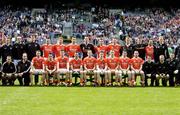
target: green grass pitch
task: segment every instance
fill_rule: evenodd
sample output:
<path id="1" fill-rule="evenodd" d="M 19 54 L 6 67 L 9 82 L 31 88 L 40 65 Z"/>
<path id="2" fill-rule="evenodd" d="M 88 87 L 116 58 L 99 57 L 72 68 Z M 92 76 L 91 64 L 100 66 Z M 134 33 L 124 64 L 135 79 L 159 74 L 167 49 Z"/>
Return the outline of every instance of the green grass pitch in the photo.
<path id="1" fill-rule="evenodd" d="M 146 87 L 148 88 L 136 87 L 132 88 L 128 87 L 121 88 L 115 87 L 22 87 L 17 86 L 13 87 L 0 87 L 0 115 L 180 115 L 180 88 L 158 87 Z"/>

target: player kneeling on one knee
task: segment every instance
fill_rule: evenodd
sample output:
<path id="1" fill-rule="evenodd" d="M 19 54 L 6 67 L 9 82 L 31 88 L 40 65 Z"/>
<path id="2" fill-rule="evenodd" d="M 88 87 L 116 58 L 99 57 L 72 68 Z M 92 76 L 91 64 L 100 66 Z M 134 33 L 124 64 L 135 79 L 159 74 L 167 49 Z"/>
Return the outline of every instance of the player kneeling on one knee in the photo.
<path id="1" fill-rule="evenodd" d="M 16 74 L 16 69 L 15 65 L 12 61 L 11 56 L 7 56 L 6 60 L 7 61 L 3 63 L 2 68 L 2 85 L 7 85 L 8 82 L 9 84 L 10 85 L 14 85 L 14 81 L 16 80 L 15 72 Z"/>
<path id="2" fill-rule="evenodd" d="M 69 76 L 69 61 L 68 57 L 65 56 L 65 54 L 64 50 L 61 50 L 60 55 L 56 60 L 57 60 L 57 73 L 58 85 L 64 84 L 65 86 L 69 85 L 70 87 L 72 84 L 72 77 Z M 62 80 L 65 75 L 65 84 Z"/>
<path id="3" fill-rule="evenodd" d="M 151 79 L 151 83 L 150 86 L 153 86 L 154 85 L 155 77 L 155 70 L 156 66 L 155 68 L 155 63 L 153 62 L 151 57 L 149 56 L 147 56 L 147 60 L 143 65 L 143 70 L 145 74 L 145 86 L 148 86 L 148 79 Z"/>
<path id="4" fill-rule="evenodd" d="M 142 67 L 144 62 L 142 58 L 139 57 L 139 55 L 138 51 L 136 51 L 134 52 L 134 56 L 131 60 L 131 64 L 132 74 L 132 84 L 135 85 L 136 84 L 135 80 L 136 82 L 136 77 L 139 75 L 141 78 L 141 82 L 140 82 L 142 86 L 144 86 L 144 82 L 145 76 L 143 70 L 142 72 Z"/>
<path id="5" fill-rule="evenodd" d="M 89 55 L 85 58 L 84 58 L 83 62 L 84 66 L 84 76 L 83 77 L 85 78 L 81 79 L 81 81 L 80 85 L 83 86 L 81 85 L 86 85 L 87 75 L 91 75 L 90 76 L 94 75 L 95 80 L 97 79 L 97 75 L 95 70 L 96 68 L 96 57 L 95 59 L 92 55 L 92 51 L 90 50 L 89 49 L 87 54 Z M 95 81 L 95 83 L 96 85 L 97 81 Z"/>
<path id="6" fill-rule="evenodd" d="M 168 64 L 165 60 L 165 59 L 164 55 L 160 55 L 159 57 L 159 61 L 156 65 L 156 84 L 155 82 L 156 86 L 159 86 L 159 80 L 162 79 L 162 84 L 163 86 L 167 86 L 167 80 L 169 79 L 168 68 Z"/>
<path id="7" fill-rule="evenodd" d="M 111 84 L 111 79 L 114 75 L 115 77 L 115 81 L 116 85 L 120 86 L 120 84 L 119 80 L 120 80 L 118 68 L 119 68 L 119 58 L 114 56 L 114 52 L 112 49 L 110 52 L 110 56 L 111 57 L 107 58 L 108 74 L 108 77 L 106 78 L 105 85 L 110 86 Z"/>
<path id="8" fill-rule="evenodd" d="M 119 73 L 120 79 L 120 83 L 122 83 L 122 76 L 124 76 L 124 78 L 128 77 L 128 83 L 131 87 L 131 78 L 130 63 L 131 62 L 130 58 L 127 57 L 127 52 L 125 51 L 123 51 L 122 56 L 119 60 L 119 66 L 120 70 Z"/>
<path id="9" fill-rule="evenodd" d="M 44 64 L 44 59 L 45 58 L 41 57 L 41 53 L 38 49 L 38 51 L 36 51 L 36 57 L 33 58 L 31 64 L 30 76 L 31 78 L 31 85 L 33 85 L 33 75 L 35 75 L 39 77 L 39 75 L 42 75 L 41 82 L 41 83 L 39 84 L 44 85 L 45 75 L 44 76 L 45 72 L 44 69 L 45 71 Z"/>
<path id="10" fill-rule="evenodd" d="M 45 85 L 53 84 L 55 81 L 56 78 L 57 80 L 57 71 L 56 73 L 57 68 L 57 64 L 56 59 L 55 61 L 52 53 L 49 53 L 48 59 L 44 62 L 45 66 Z"/>

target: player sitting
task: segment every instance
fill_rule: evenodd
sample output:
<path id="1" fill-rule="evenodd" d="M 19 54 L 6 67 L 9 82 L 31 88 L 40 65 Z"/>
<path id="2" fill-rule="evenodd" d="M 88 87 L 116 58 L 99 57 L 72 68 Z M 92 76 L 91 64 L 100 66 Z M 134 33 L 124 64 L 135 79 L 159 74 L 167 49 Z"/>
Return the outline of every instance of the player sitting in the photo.
<path id="1" fill-rule="evenodd" d="M 120 74 L 120 82 L 122 85 L 122 76 L 124 76 L 124 78 L 128 77 L 128 82 L 129 86 L 133 85 L 131 83 L 131 77 L 130 64 L 130 60 L 131 62 L 130 58 L 127 57 L 127 52 L 125 51 L 123 51 L 122 56 L 119 60 L 119 65 L 120 71 L 119 76 Z"/>
<path id="2" fill-rule="evenodd" d="M 49 53 L 48 59 L 45 61 L 45 82 L 46 80 L 45 85 L 49 86 L 47 85 L 52 84 L 56 81 L 55 80 L 57 75 L 56 74 L 57 67 L 57 63 L 54 59 L 54 57 L 52 53 Z"/>
<path id="3" fill-rule="evenodd" d="M 90 76 L 94 75 L 95 81 L 97 78 L 96 73 L 95 68 L 96 70 L 96 57 L 95 59 L 92 55 L 92 51 L 90 50 L 88 50 L 87 54 L 89 55 L 85 58 L 84 58 L 83 62 L 84 66 L 84 78 L 82 82 L 80 84 L 81 86 L 86 85 L 86 81 L 87 77 L 86 75 L 90 75 Z M 97 81 L 94 82 L 97 83 Z"/>
<path id="4" fill-rule="evenodd" d="M 70 77 L 71 79 L 73 75 L 79 75 L 80 77 L 80 83 L 82 83 L 84 77 L 83 73 L 84 75 L 83 70 L 83 62 L 81 58 L 80 60 L 78 53 L 75 53 L 75 55 L 73 59 L 69 61 L 71 62 L 69 62 L 70 68 Z"/>
<path id="5" fill-rule="evenodd" d="M 68 57 L 65 56 L 65 54 L 64 50 L 61 50 L 60 55 L 61 56 L 56 59 L 57 61 L 57 71 L 58 85 L 60 85 L 64 84 L 66 86 L 71 86 L 72 84 L 72 78 L 69 77 L 69 61 Z M 62 81 L 62 80 L 65 75 L 65 82 Z"/>
<path id="6" fill-rule="evenodd" d="M 145 78 L 144 72 L 142 71 L 142 67 L 144 62 L 142 58 L 139 57 L 139 55 L 138 51 L 134 51 L 134 56 L 131 60 L 131 65 L 132 73 L 132 77 L 131 81 L 132 79 L 132 84 L 133 86 L 136 85 L 136 81 L 135 83 L 136 79 L 136 78 L 139 74 L 141 78 L 141 82 L 140 82 L 142 86 L 144 86 L 144 82 Z"/>
<path id="7" fill-rule="evenodd" d="M 119 63 L 119 58 L 117 57 L 115 57 L 114 52 L 112 49 L 110 52 L 110 56 L 111 57 L 107 58 L 108 72 L 108 77 L 105 81 L 106 86 L 108 86 L 112 85 L 111 82 L 112 75 L 113 77 L 115 74 L 115 80 L 116 84 L 114 84 L 120 86 L 119 79 L 119 73 L 118 68 L 119 64 L 118 61 Z"/>
<path id="8" fill-rule="evenodd" d="M 100 75 L 104 75 L 106 80 L 105 84 L 106 82 L 107 84 L 107 61 L 104 57 L 104 52 L 102 51 L 100 51 L 99 58 L 97 60 L 97 71 L 96 69 L 97 73 L 97 77 L 98 79 L 99 78 L 98 80 L 97 78 L 97 83 L 98 85 L 102 84 L 100 82 L 100 76 Z M 105 85 L 107 85 L 106 83 Z"/>
<path id="9" fill-rule="evenodd" d="M 41 57 L 41 53 L 38 49 L 38 51 L 36 51 L 36 57 L 33 58 L 31 64 L 30 76 L 31 78 L 31 85 L 33 85 L 33 75 L 38 75 L 36 76 L 41 75 L 42 75 L 41 83 L 39 84 L 44 85 L 44 81 L 45 77 L 44 72 L 45 74 L 44 69 L 44 59 L 45 58 Z"/>

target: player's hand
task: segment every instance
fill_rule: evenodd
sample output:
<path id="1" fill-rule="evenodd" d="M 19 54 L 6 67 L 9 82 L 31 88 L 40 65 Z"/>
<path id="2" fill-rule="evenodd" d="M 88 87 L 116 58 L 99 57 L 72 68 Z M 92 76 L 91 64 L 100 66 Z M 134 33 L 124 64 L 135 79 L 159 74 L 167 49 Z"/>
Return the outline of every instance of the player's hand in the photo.
<path id="1" fill-rule="evenodd" d="M 126 70 L 123 70 L 123 74 L 127 75 L 126 74 Z"/>
<path id="2" fill-rule="evenodd" d="M 163 77 L 167 76 L 163 73 L 162 76 Z"/>
<path id="3" fill-rule="evenodd" d="M 157 78 L 161 77 L 157 74 L 156 73 L 156 78 Z"/>
<path id="4" fill-rule="evenodd" d="M 176 70 L 175 69 L 174 74 L 176 74 L 180 71 Z"/>
<path id="5" fill-rule="evenodd" d="M 19 73 L 18 76 L 22 77 L 23 73 Z"/>
<path id="6" fill-rule="evenodd" d="M 151 74 L 145 74 L 149 77 L 151 77 Z"/>
<path id="7" fill-rule="evenodd" d="M 138 74 L 139 74 L 139 70 L 135 70 L 135 73 Z"/>
<path id="8" fill-rule="evenodd" d="M 12 75 L 11 73 L 6 75 L 9 77 L 13 76 Z"/>

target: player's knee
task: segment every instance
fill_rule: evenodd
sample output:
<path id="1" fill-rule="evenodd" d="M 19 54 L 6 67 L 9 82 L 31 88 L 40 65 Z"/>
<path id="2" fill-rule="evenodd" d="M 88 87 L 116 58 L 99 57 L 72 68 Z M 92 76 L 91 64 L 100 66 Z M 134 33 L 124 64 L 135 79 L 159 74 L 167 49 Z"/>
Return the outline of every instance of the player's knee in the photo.
<path id="1" fill-rule="evenodd" d="M 139 74 L 144 75 L 144 72 L 142 71 L 139 72 L 141 73 Z"/>

